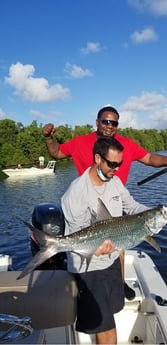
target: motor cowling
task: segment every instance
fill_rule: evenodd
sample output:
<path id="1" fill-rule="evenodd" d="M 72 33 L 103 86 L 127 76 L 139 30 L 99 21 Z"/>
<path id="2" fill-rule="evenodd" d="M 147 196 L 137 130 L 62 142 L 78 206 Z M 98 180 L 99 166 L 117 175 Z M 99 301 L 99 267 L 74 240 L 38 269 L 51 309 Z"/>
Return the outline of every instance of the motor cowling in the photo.
<path id="1" fill-rule="evenodd" d="M 39 230 L 40 230 L 53 237 L 60 237 L 64 235 L 65 228 L 65 224 L 64 215 L 61 206 L 57 204 L 51 203 L 42 203 L 35 206 L 33 211 L 32 214 L 32 225 Z M 48 270 L 53 269 L 61 269 L 66 270 L 66 253 L 62 252 L 62 253 L 55 254 L 54 256 L 47 260 L 41 265 L 36 268 L 41 270 L 46 269 Z M 32 234 L 31 239 L 31 251 L 33 256 L 37 254 L 37 253 L 40 249 L 39 243 L 38 242 L 34 235 L 35 234 Z"/>
<path id="2" fill-rule="evenodd" d="M 44 204 L 39 204 L 35 206 L 32 215 L 32 225 L 38 229 L 50 235 L 55 236 L 55 237 L 64 235 L 65 225 L 64 217 L 63 212 L 61 206 L 53 203 L 42 203 Z"/>

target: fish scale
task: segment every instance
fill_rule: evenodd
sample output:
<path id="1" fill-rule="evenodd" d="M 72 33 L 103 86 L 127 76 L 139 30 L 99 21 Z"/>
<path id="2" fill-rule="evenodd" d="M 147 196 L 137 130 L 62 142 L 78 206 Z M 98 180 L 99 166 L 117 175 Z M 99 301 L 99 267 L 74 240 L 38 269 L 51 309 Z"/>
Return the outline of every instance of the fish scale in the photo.
<path id="1" fill-rule="evenodd" d="M 76 237 L 74 234 L 63 238 L 59 241 L 63 244 L 66 243 L 68 244 L 64 246 L 65 251 L 73 250 L 78 252 L 86 250 L 89 251 L 88 248 L 90 248 L 92 253 L 93 254 L 97 247 L 101 245 L 104 240 L 109 239 L 115 244 L 116 248 L 121 249 L 126 249 L 129 247 L 129 243 L 132 246 L 139 243 L 139 237 L 141 242 L 146 235 L 145 224 L 145 220 L 140 217 L 125 216 L 124 218 L 128 218 L 128 225 L 126 225 L 126 221 L 123 223 L 123 217 L 116 217 L 109 220 L 101 221 L 76 233 Z M 77 243 L 75 242 L 77 238 Z M 87 240 L 89 237 L 89 241 Z"/>
<path id="2" fill-rule="evenodd" d="M 61 252 L 69 252 L 67 251 L 75 252 L 84 257 L 90 260 L 90 256 L 94 254 L 96 250 L 106 239 L 110 239 L 118 249 L 129 249 L 137 245 L 143 240 L 147 241 L 156 249 L 160 251 L 159 247 L 151 236 L 160 231 L 163 226 L 167 224 L 167 207 L 163 206 L 158 206 L 156 207 L 134 215 L 129 215 L 111 218 L 106 220 L 97 221 L 97 222 L 79 231 L 72 233 L 68 236 L 54 237 L 43 232 L 35 228 L 31 225 L 25 222 L 24 223 L 32 230 L 40 245 L 40 250 L 33 258 L 24 269 L 23 271 L 17 279 L 22 278 L 48 259 L 54 255 Z M 99 205 L 106 210 L 105 206 L 101 200 Z"/>

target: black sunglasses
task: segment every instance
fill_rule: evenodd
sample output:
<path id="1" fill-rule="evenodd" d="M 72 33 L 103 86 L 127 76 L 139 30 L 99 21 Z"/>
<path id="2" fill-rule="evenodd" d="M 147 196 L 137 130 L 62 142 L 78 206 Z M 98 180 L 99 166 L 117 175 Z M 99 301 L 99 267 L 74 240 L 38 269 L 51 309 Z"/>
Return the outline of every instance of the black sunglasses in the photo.
<path id="1" fill-rule="evenodd" d="M 117 122 L 119 121 L 116 121 L 108 119 L 99 119 L 99 122 L 100 120 L 102 124 L 107 126 L 108 125 L 112 125 L 113 127 L 117 127 L 119 123 Z"/>
<path id="2" fill-rule="evenodd" d="M 123 160 L 119 162 L 110 161 L 105 158 L 106 157 L 101 156 L 101 157 L 107 164 L 109 168 L 114 169 L 121 166 L 123 162 Z"/>

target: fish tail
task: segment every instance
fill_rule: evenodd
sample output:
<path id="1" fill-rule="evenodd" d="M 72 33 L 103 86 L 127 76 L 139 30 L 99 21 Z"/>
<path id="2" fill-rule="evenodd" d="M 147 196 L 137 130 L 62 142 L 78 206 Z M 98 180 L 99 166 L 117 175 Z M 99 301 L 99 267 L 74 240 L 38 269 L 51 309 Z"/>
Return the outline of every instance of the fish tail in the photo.
<path id="1" fill-rule="evenodd" d="M 40 265 L 48 259 L 54 255 L 60 252 L 59 250 L 56 251 L 54 247 L 54 252 L 48 248 L 49 249 L 44 248 L 44 249 L 39 251 L 26 266 L 21 273 L 17 278 L 17 280 L 18 280 L 24 277 L 29 274 Z"/>

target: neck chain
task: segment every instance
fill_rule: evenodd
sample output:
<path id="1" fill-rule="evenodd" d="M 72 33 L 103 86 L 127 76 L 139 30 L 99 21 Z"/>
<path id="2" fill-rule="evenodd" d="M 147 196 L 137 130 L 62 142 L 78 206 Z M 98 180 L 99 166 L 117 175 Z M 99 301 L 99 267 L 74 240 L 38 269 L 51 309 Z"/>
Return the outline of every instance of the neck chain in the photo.
<path id="1" fill-rule="evenodd" d="M 101 196 L 104 194 L 106 186 L 106 183 L 104 183 L 104 184 L 100 186 L 94 185 L 94 188 L 97 194 Z"/>

